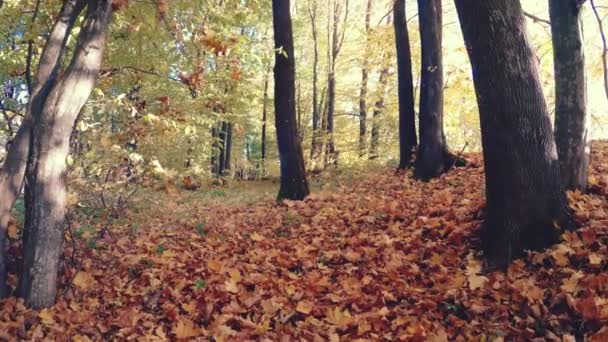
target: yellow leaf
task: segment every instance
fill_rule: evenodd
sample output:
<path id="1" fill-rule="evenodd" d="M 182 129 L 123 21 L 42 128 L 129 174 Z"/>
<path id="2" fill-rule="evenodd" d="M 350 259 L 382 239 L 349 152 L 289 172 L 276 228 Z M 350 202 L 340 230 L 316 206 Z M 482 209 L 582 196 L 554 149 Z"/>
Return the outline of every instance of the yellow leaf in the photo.
<path id="1" fill-rule="evenodd" d="M 590 253 L 589 258 L 590 264 L 595 265 L 600 265 L 602 261 L 602 257 L 595 253 Z"/>
<path id="2" fill-rule="evenodd" d="M 310 314 L 310 313 L 314 307 L 314 303 L 304 300 L 298 303 L 296 307 L 296 311 L 297 311 L 304 314 Z"/>
<path id="3" fill-rule="evenodd" d="M 8 234 L 9 238 L 13 240 L 17 240 L 19 237 L 19 228 L 16 223 L 17 222 L 11 221 L 10 221 L 7 230 L 8 228 Z"/>
<path id="4" fill-rule="evenodd" d="M 173 328 L 173 332 L 178 339 L 186 339 L 194 337 L 200 334 L 200 329 L 194 325 L 192 321 L 186 318 L 180 318 L 176 325 Z"/>
<path id="5" fill-rule="evenodd" d="M 218 273 L 222 272 L 224 266 L 222 262 L 218 260 L 209 260 L 207 263 L 208 268 L 213 271 Z"/>
<path id="6" fill-rule="evenodd" d="M 83 290 L 89 289 L 90 288 L 96 284 L 95 279 L 89 274 L 83 271 L 79 271 L 76 275 L 72 281 L 74 285 Z"/>
<path id="7" fill-rule="evenodd" d="M 48 309 L 43 309 L 38 315 L 38 316 L 41 320 L 42 324 L 47 325 L 52 325 L 56 324 L 55 320 L 54 320 L 52 312 Z"/>
<path id="8" fill-rule="evenodd" d="M 73 337 L 73 341 L 76 342 L 92 342 L 92 341 L 88 336 L 84 335 L 76 335 Z"/>
<path id="9" fill-rule="evenodd" d="M 231 279 L 224 282 L 225 286 L 225 287 L 228 292 L 235 293 L 235 294 L 239 292 L 238 285 L 233 279 Z"/>
<path id="10" fill-rule="evenodd" d="M 258 242 L 264 240 L 264 237 L 256 232 L 255 232 L 250 236 L 251 240 Z"/>

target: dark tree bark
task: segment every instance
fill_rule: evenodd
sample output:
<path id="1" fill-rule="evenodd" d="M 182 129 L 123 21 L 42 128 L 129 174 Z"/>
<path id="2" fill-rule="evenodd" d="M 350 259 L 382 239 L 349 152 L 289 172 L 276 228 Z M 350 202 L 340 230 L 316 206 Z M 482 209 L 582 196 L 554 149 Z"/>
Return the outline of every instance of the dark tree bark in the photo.
<path id="1" fill-rule="evenodd" d="M 542 249 L 556 242 L 561 232 L 574 226 L 561 183 L 557 152 L 546 103 L 544 99 L 535 58 L 527 38 L 524 18 L 519 0 L 506 1 L 502 0 L 456 0 L 456 6 L 472 67 L 480 115 L 483 151 L 486 177 L 486 194 L 487 204 L 481 236 L 485 256 L 491 267 L 505 268 L 513 259 L 522 255 L 526 249 Z"/>
<path id="2" fill-rule="evenodd" d="M 442 11 L 441 0 L 418 0 L 421 43 L 421 77 L 419 123 L 420 143 L 418 147 L 414 173 L 415 177 L 425 181 L 438 176 L 447 170 L 453 161 L 450 156 L 443 128 L 443 75 L 442 52 Z"/>
<path id="3" fill-rule="evenodd" d="M 275 122 L 280 161 L 281 177 L 281 183 L 278 195 L 278 200 L 286 199 L 303 200 L 309 193 L 308 185 L 302 149 L 298 137 L 295 107 L 295 62 L 291 19 L 290 14 L 290 0 L 273 0 L 272 4 L 273 12 L 273 21 L 275 48 L 280 50 L 275 55 L 274 77 L 275 81 L 275 94 L 274 98 L 275 110 Z"/>
<path id="4" fill-rule="evenodd" d="M 394 25 L 398 71 L 399 123 L 400 157 L 399 169 L 404 169 L 410 166 L 415 148 L 417 144 L 414 92 L 411 55 L 405 8 L 405 0 L 396 0 L 393 5 Z"/>
<path id="5" fill-rule="evenodd" d="M 220 142 L 219 131 L 215 124 L 211 129 L 212 148 L 211 153 L 211 171 L 213 175 L 219 175 L 219 157 L 221 149 L 220 148 Z"/>
<path id="6" fill-rule="evenodd" d="M 369 50 L 369 37 L 371 26 L 371 15 L 373 3 L 373 0 L 368 0 L 367 3 L 365 18 L 365 23 L 366 45 L 365 54 L 363 59 L 362 76 L 359 101 L 359 157 L 362 158 L 365 156 L 367 147 L 366 141 L 367 129 L 367 95 L 368 91 L 369 57 L 368 58 Z"/>
<path id="7" fill-rule="evenodd" d="M 372 160 L 378 158 L 379 154 L 379 144 L 380 128 L 381 116 L 383 115 L 385 107 L 385 98 L 387 90 L 387 85 L 389 73 L 389 68 L 384 68 L 380 73 L 378 85 L 379 88 L 378 91 L 379 96 L 374 106 L 372 127 L 371 132 L 369 159 Z"/>
<path id="8" fill-rule="evenodd" d="M 7 296 L 6 279 L 6 260 L 5 256 L 6 238 L 5 234 L 11 216 L 10 211 L 22 188 L 23 181 L 29 152 L 32 123 L 32 115 L 38 115 L 46 98 L 56 81 L 60 68 L 60 62 L 65 50 L 68 38 L 74 24 L 85 4 L 85 0 L 71 0 L 64 3 L 49 35 L 48 41 L 41 55 L 29 102 L 24 119 L 8 151 L 0 176 L 0 298 Z"/>
<path id="9" fill-rule="evenodd" d="M 225 160 L 226 155 L 226 151 L 227 129 L 227 122 L 223 122 L 219 124 L 219 143 L 218 160 L 217 171 L 218 169 L 217 175 L 221 177 L 224 173 L 225 169 L 226 158 Z"/>
<path id="10" fill-rule="evenodd" d="M 555 136 L 560 165 L 562 183 L 566 189 L 585 191 L 587 183 L 589 156 L 586 146 L 587 146 L 585 65 L 580 19 L 581 11 L 577 0 L 549 0 L 550 16 L 554 56 L 555 88 Z"/>
<path id="11" fill-rule="evenodd" d="M 27 234 L 24 243 L 24 258 L 18 293 L 29 307 L 38 308 L 50 306 L 54 303 L 57 285 L 57 275 L 63 237 L 67 191 L 65 185 L 66 161 L 69 151 L 69 140 L 77 117 L 93 89 L 100 70 L 106 39 L 106 33 L 111 17 L 111 0 L 88 0 L 86 16 L 82 26 L 74 52 L 73 58 L 62 79 L 55 84 L 44 103 L 44 108 L 33 117 L 32 142 L 27 166 L 26 211 L 25 230 Z"/>
<path id="12" fill-rule="evenodd" d="M 266 149 L 267 121 L 268 99 L 268 89 L 269 83 L 267 73 L 264 77 L 263 104 L 262 122 L 261 145 L 261 155 L 262 169 L 265 173 L 266 161 Z"/>
<path id="13" fill-rule="evenodd" d="M 231 163 L 232 141 L 232 135 L 233 127 L 232 123 L 227 123 L 226 128 L 226 140 L 225 147 L 224 170 L 231 170 Z"/>

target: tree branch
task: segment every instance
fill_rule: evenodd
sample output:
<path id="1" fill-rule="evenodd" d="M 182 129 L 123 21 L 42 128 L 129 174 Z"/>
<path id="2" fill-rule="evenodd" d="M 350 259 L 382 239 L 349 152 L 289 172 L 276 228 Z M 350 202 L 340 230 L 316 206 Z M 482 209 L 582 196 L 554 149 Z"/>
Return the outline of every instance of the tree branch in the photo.
<path id="1" fill-rule="evenodd" d="M 549 20 L 541 18 L 528 12 L 524 11 L 523 10 L 523 14 L 527 17 L 531 19 L 535 22 L 538 22 L 549 25 L 552 23 Z"/>
<path id="2" fill-rule="evenodd" d="M 603 23 L 601 18 L 597 7 L 595 4 L 594 0 L 589 0 L 593 11 L 598 23 L 600 34 L 602 40 L 603 48 L 602 59 L 603 67 L 604 85 L 604 89 L 608 99 L 608 44 L 605 32 L 603 27 Z"/>

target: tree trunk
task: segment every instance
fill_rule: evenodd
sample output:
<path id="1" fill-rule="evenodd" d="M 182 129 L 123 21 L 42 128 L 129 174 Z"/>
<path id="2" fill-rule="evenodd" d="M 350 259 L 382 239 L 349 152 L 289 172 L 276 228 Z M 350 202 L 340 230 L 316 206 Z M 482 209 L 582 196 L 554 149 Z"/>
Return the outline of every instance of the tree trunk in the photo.
<path id="1" fill-rule="evenodd" d="M 399 110 L 399 129 L 400 151 L 400 158 L 399 169 L 404 169 L 410 166 L 412 158 L 417 142 L 415 116 L 415 108 L 411 53 L 409 42 L 409 35 L 407 25 L 405 6 L 405 0 L 396 0 L 393 5 L 394 25 L 398 71 L 398 88 Z"/>
<path id="2" fill-rule="evenodd" d="M 74 52 L 74 56 L 62 79 L 53 87 L 44 104 L 44 109 L 33 117 L 32 142 L 27 168 L 26 205 L 26 213 L 25 228 L 28 233 L 24 243 L 24 259 L 18 292 L 28 306 L 35 308 L 48 307 L 54 303 L 56 294 L 58 265 L 62 249 L 63 233 L 67 192 L 65 187 L 66 161 L 69 151 L 69 140 L 77 117 L 93 89 L 100 70 L 106 38 L 106 32 L 111 16 L 111 0 L 88 0 L 86 16 Z"/>
<path id="3" fill-rule="evenodd" d="M 233 127 L 232 123 L 227 123 L 226 128 L 226 138 L 225 149 L 224 166 L 224 170 L 231 170 L 231 165 L 232 133 Z"/>
<path id="4" fill-rule="evenodd" d="M 371 26 L 370 24 L 371 20 L 371 15 L 373 3 L 373 0 L 368 0 L 366 9 L 365 20 L 366 47 L 364 54 L 362 72 L 362 78 L 360 90 L 359 107 L 359 157 L 362 158 L 365 156 L 366 152 L 367 118 L 367 100 L 368 84 L 369 64 L 369 60 L 368 56 L 370 52 L 369 49 L 369 37 Z"/>
<path id="5" fill-rule="evenodd" d="M 566 189 L 583 191 L 586 189 L 588 172 L 589 155 L 586 149 L 587 142 L 586 117 L 586 99 L 585 66 L 580 17 L 581 11 L 576 0 L 549 0 L 550 16 L 554 56 L 555 88 L 555 137 L 560 164 L 560 170 L 563 184 Z"/>
<path id="6" fill-rule="evenodd" d="M 24 119 L 12 143 L 8 149 L 6 158 L 0 176 L 0 299 L 8 295 L 6 285 L 6 235 L 5 235 L 11 215 L 11 210 L 21 191 L 29 152 L 32 124 L 31 119 L 32 115 L 38 115 L 46 98 L 56 81 L 59 72 L 61 59 L 64 53 L 69 35 L 74 24 L 84 6 L 84 0 L 73 0 L 64 2 L 41 56 L 35 80 Z"/>
<path id="7" fill-rule="evenodd" d="M 561 232 L 574 226 L 561 183 L 557 152 L 546 103 L 544 99 L 535 57 L 527 38 L 524 18 L 519 0 L 506 1 L 502 0 L 456 0 L 456 5 L 472 67 L 480 115 L 484 161 L 485 165 L 487 206 L 481 236 L 485 256 L 491 267 L 505 268 L 513 259 L 522 255 L 526 249 L 542 249 L 556 242 Z"/>
<path id="8" fill-rule="evenodd" d="M 219 152 L 218 165 L 218 176 L 223 176 L 225 169 L 226 146 L 227 134 L 227 122 L 222 122 L 219 126 L 219 149 L 218 154 Z"/>
<path id="9" fill-rule="evenodd" d="M 211 151 L 211 171 L 213 175 L 219 175 L 219 158 L 220 150 L 219 141 L 220 141 L 218 128 L 214 124 L 211 129 L 212 148 Z"/>
<path id="10" fill-rule="evenodd" d="M 312 123 L 313 127 L 311 149 L 311 160 L 312 168 L 316 169 L 320 158 L 322 147 L 320 137 L 321 119 L 318 95 L 318 75 L 319 53 L 317 23 L 317 13 L 318 5 L 317 0 L 312 0 L 309 10 L 309 15 L 311 22 L 312 35 L 314 48 L 313 63 L 313 90 L 312 88 L 313 103 Z"/>
<path id="11" fill-rule="evenodd" d="M 286 199 L 301 200 L 308 196 L 309 192 L 302 149 L 298 137 L 295 107 L 295 65 L 292 26 L 290 15 L 290 0 L 273 0 L 272 4 L 273 12 L 273 21 L 275 48 L 283 50 L 275 54 L 274 76 L 275 80 L 275 94 L 274 98 L 275 108 L 275 122 L 280 161 L 281 177 L 281 183 L 278 195 L 278 200 Z"/>
<path id="12" fill-rule="evenodd" d="M 261 155 L 262 169 L 265 173 L 266 161 L 266 145 L 267 125 L 267 121 L 268 99 L 268 87 L 269 85 L 268 76 L 267 73 L 264 77 L 263 104 L 262 122 L 261 145 Z"/>
<path id="13" fill-rule="evenodd" d="M 451 161 L 443 128 L 443 76 L 442 53 L 442 11 L 441 0 L 418 0 L 421 43 L 421 77 L 419 123 L 420 142 L 417 153 L 414 176 L 425 181 L 438 176 L 449 168 Z"/>
<path id="14" fill-rule="evenodd" d="M 379 78 L 379 89 L 378 91 L 379 95 L 378 99 L 375 104 L 373 114 L 373 120 L 372 124 L 371 137 L 369 159 L 371 160 L 376 159 L 379 155 L 379 143 L 380 127 L 381 117 L 383 114 L 385 106 L 385 100 L 387 84 L 388 80 L 389 70 L 390 69 L 386 68 L 381 71 Z"/>

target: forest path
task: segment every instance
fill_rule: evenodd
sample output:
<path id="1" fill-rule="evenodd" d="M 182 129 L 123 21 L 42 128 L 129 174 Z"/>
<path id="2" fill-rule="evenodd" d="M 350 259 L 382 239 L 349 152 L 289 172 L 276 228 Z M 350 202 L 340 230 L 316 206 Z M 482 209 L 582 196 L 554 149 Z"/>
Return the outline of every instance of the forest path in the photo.
<path id="1" fill-rule="evenodd" d="M 133 338 L 144 341 L 203 338 L 215 337 L 216 341 L 258 339 L 281 340 L 402 339 L 440 341 L 506 336 L 517 340 L 596 334 L 599 341 L 608 335 L 607 328 L 600 329 L 608 319 L 608 167 L 608 143 L 595 143 L 591 179 L 593 195 L 569 194 L 582 230 L 564 235 L 564 242 L 543 253 L 534 253 L 513 263 L 507 273 L 480 274 L 482 264 L 478 258 L 476 236 L 484 203 L 483 171 L 480 156 L 468 156 L 473 161 L 468 167 L 456 169 L 429 183 L 414 182 L 410 172 L 398 176 L 392 170 L 364 175 L 340 186 L 340 181 L 300 202 L 275 203 L 271 194 L 247 195 L 233 203 L 227 194 L 209 201 L 196 200 L 196 194 L 151 199 L 149 207 L 133 213 L 126 225 L 111 227 L 92 244 L 85 239 L 76 239 L 75 265 L 71 263 L 72 243 L 66 243 L 62 290 L 56 307 L 41 311 L 27 310 L 13 298 L 3 302 L 0 311 L 0 332 L 21 338 L 73 339 L 78 341 Z"/>

